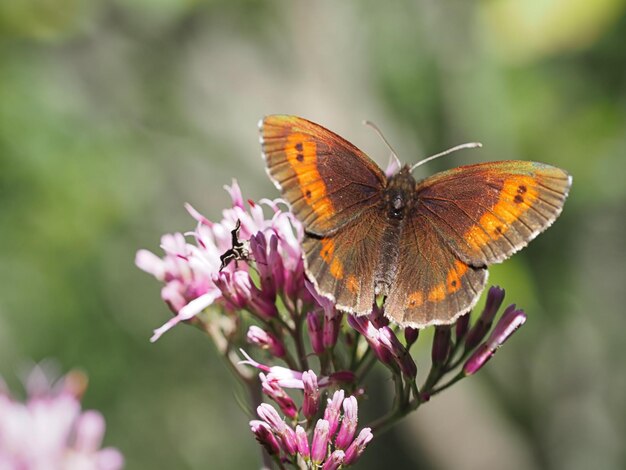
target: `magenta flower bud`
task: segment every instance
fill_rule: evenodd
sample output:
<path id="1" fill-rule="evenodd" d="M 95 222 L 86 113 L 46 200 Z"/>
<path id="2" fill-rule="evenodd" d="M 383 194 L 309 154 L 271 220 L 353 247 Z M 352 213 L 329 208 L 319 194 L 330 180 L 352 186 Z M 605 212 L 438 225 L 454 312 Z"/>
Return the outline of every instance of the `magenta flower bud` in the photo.
<path id="1" fill-rule="evenodd" d="M 280 438 L 283 450 L 290 455 L 295 455 L 297 450 L 296 437 L 295 433 L 280 417 L 274 408 L 270 405 L 263 403 L 257 407 L 257 414 L 266 422 L 267 422 L 271 430 Z"/>
<path id="2" fill-rule="evenodd" d="M 265 374 L 261 373 L 259 375 L 261 381 L 262 391 L 274 401 L 276 402 L 283 412 L 283 413 L 291 418 L 295 418 L 297 414 L 297 406 L 291 397 L 274 381 L 268 380 Z"/>
<path id="3" fill-rule="evenodd" d="M 261 348 L 269 351 L 274 356 L 279 358 L 284 356 L 286 352 L 282 342 L 272 334 L 255 325 L 251 325 L 246 336 L 249 343 L 254 344 Z"/>
<path id="4" fill-rule="evenodd" d="M 250 238 L 250 251 L 255 262 L 256 268 L 259 274 L 260 285 L 264 296 L 271 301 L 275 300 L 276 296 L 276 288 L 277 284 L 274 280 L 270 263 L 268 259 L 267 250 L 268 250 L 266 238 L 264 233 L 260 231 Z"/>
<path id="5" fill-rule="evenodd" d="M 278 316 L 278 311 L 274 299 L 268 299 L 261 294 L 263 293 L 254 286 L 252 286 L 252 295 L 249 302 L 248 309 L 253 313 L 265 320 L 269 320 Z"/>
<path id="6" fill-rule="evenodd" d="M 341 370 L 343 371 L 338 371 L 331 374 L 328 378 L 330 384 L 350 383 L 354 382 L 356 378 L 356 374 L 352 371 L 348 370 Z"/>
<path id="7" fill-rule="evenodd" d="M 327 406 L 324 413 L 324 420 L 328 421 L 329 427 L 329 438 L 333 436 L 339 424 L 340 409 L 343 402 L 345 393 L 344 390 L 341 389 L 334 392 L 332 398 L 328 399 Z"/>
<path id="8" fill-rule="evenodd" d="M 310 460 L 310 453 L 307 434 L 303 427 L 297 424 L 295 432 L 296 434 L 296 442 L 298 453 L 306 460 Z"/>
<path id="9" fill-rule="evenodd" d="M 324 315 L 323 338 L 323 346 L 328 349 L 332 349 L 336 344 L 340 328 L 341 322 L 343 316 L 341 312 L 333 308 L 325 311 Z"/>
<path id="10" fill-rule="evenodd" d="M 317 312 L 313 311 L 307 314 L 307 324 L 312 348 L 315 354 L 319 355 L 324 352 L 323 335 L 323 329 L 321 320 L 320 316 Z"/>
<path id="11" fill-rule="evenodd" d="M 396 363 L 392 354 L 388 348 L 381 343 L 379 331 L 366 317 L 359 317 L 352 315 L 348 315 L 347 319 L 349 325 L 365 338 L 377 357 L 383 364 L 395 367 Z"/>
<path id="12" fill-rule="evenodd" d="M 505 294 L 505 290 L 493 285 L 489 290 L 487 297 L 485 308 L 476 322 L 467 335 L 465 343 L 465 350 L 468 351 L 476 347 L 483 339 L 491 327 L 494 318 L 503 301 Z"/>
<path id="13" fill-rule="evenodd" d="M 350 396 L 343 401 L 343 409 L 344 411 L 343 418 L 340 429 L 335 440 L 335 447 L 339 449 L 346 449 L 352 441 L 358 424 L 358 404 L 356 399 L 354 396 Z"/>
<path id="14" fill-rule="evenodd" d="M 253 420 L 249 422 L 252 433 L 255 435 L 256 440 L 265 448 L 269 455 L 278 455 L 280 452 L 280 447 L 276 438 L 271 431 L 269 426 L 265 422 L 257 420 Z"/>
<path id="15" fill-rule="evenodd" d="M 449 326 L 436 326 L 433 340 L 432 353 L 432 361 L 433 365 L 440 365 L 444 364 L 448 357 L 451 345 L 451 330 Z"/>
<path id="16" fill-rule="evenodd" d="M 285 268 L 282 257 L 279 250 L 278 244 L 279 240 L 276 234 L 271 234 L 270 240 L 268 262 L 272 272 L 273 277 L 274 291 L 275 292 L 277 286 L 282 289 L 285 284 Z"/>
<path id="17" fill-rule="evenodd" d="M 475 373 L 487 363 L 501 345 L 526 321 L 526 314 L 521 310 L 516 310 L 514 305 L 510 305 L 505 311 L 486 342 L 480 345 L 474 352 L 466 362 L 463 367 L 463 372 L 467 375 L 471 375 Z"/>
<path id="18" fill-rule="evenodd" d="M 303 389 L 302 374 L 301 372 L 296 371 L 280 366 L 273 366 L 271 367 L 260 363 L 251 358 L 243 349 L 240 349 L 241 354 L 245 357 L 245 360 L 239 362 L 239 364 L 249 365 L 269 374 L 265 379 L 270 382 L 276 382 L 280 387 Z M 322 378 L 322 380 L 328 380 L 328 378 Z"/>
<path id="19" fill-rule="evenodd" d="M 404 335 L 406 344 L 406 348 L 409 349 L 417 340 L 419 336 L 419 329 L 410 327 L 408 327 L 404 329 Z"/>
<path id="20" fill-rule="evenodd" d="M 355 463 L 359 459 L 369 442 L 373 439 L 373 435 L 370 428 L 363 428 L 360 432 L 355 440 L 349 446 L 345 453 L 345 457 L 343 463 L 346 467 Z"/>
<path id="21" fill-rule="evenodd" d="M 404 375 L 409 378 L 414 378 L 417 373 L 417 368 L 413 359 L 406 348 L 400 342 L 391 328 L 385 326 L 378 330 L 380 343 L 386 347 L 393 356 L 397 364 Z"/>
<path id="22" fill-rule="evenodd" d="M 384 316 L 384 310 L 375 304 L 374 303 L 372 311 L 368 316 L 367 314 L 367 318 L 374 326 L 374 327 L 378 329 L 385 326 L 388 326 L 390 320 Z"/>
<path id="23" fill-rule="evenodd" d="M 319 408 L 320 392 L 318 385 L 316 374 L 311 370 L 303 372 L 302 378 L 304 386 L 304 395 L 302 409 L 303 414 L 308 419 L 310 419 L 316 415 Z"/>
<path id="24" fill-rule="evenodd" d="M 329 422 L 323 419 L 319 419 L 315 427 L 311 448 L 311 459 L 314 465 L 318 465 L 326 459 L 329 436 Z"/>
<path id="25" fill-rule="evenodd" d="M 462 340 L 468 332 L 469 326 L 470 316 L 469 312 L 459 317 L 455 325 L 455 333 L 456 341 L 458 342 Z"/>
<path id="26" fill-rule="evenodd" d="M 336 470 L 340 468 L 343 462 L 345 457 L 345 453 L 341 450 L 335 450 L 329 457 L 325 462 L 323 466 L 322 465 L 322 470 Z"/>

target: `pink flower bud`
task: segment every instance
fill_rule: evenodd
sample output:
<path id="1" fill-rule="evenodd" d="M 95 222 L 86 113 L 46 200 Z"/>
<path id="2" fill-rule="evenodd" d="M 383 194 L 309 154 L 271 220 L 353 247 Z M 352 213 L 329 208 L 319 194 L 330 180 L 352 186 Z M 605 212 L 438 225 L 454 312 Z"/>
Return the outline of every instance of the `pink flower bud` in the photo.
<path id="1" fill-rule="evenodd" d="M 311 459 L 314 464 L 318 465 L 326 459 L 329 435 L 329 424 L 327 420 L 319 419 L 315 427 L 313 439 L 311 447 Z"/>
<path id="2" fill-rule="evenodd" d="M 253 420 L 249 422 L 252 433 L 253 432 L 257 441 L 265 448 L 269 455 L 278 455 L 280 452 L 280 447 L 277 440 L 273 433 L 272 433 L 268 424 L 262 421 L 258 420 Z"/>
<path id="3" fill-rule="evenodd" d="M 391 328 L 385 326 L 378 330 L 380 343 L 391 353 L 400 369 L 405 376 L 412 379 L 417 375 L 417 367 L 408 350 L 400 342 Z"/>
<path id="4" fill-rule="evenodd" d="M 433 340 L 432 353 L 432 361 L 433 365 L 440 365 L 444 364 L 448 357 L 451 345 L 451 330 L 449 326 L 436 326 Z"/>
<path id="5" fill-rule="evenodd" d="M 341 423 L 341 426 L 336 438 L 335 443 L 336 448 L 342 449 L 346 449 L 352 441 L 358 424 L 358 406 L 356 398 L 354 396 L 350 396 L 343 401 L 343 408 L 344 412 L 343 419 Z"/>
<path id="6" fill-rule="evenodd" d="M 296 443 L 299 454 L 307 461 L 310 457 L 310 452 L 309 448 L 308 439 L 306 432 L 300 425 L 297 425 L 295 430 L 296 436 Z"/>
<path id="7" fill-rule="evenodd" d="M 343 314 L 334 308 L 325 311 L 324 315 L 323 338 L 323 346 L 327 349 L 332 349 L 335 345 L 337 341 Z"/>
<path id="8" fill-rule="evenodd" d="M 408 327 L 404 329 L 404 333 L 406 344 L 406 348 L 409 349 L 417 340 L 419 336 L 419 329 L 410 327 Z"/>
<path id="9" fill-rule="evenodd" d="M 323 335 L 323 329 L 322 322 L 318 313 L 314 311 L 307 313 L 307 324 L 312 348 L 314 353 L 318 355 L 322 354 L 324 352 Z"/>
<path id="10" fill-rule="evenodd" d="M 514 305 L 510 305 L 505 311 L 486 342 L 480 345 L 474 352 L 466 362 L 463 367 L 464 375 L 471 375 L 475 373 L 484 366 L 502 344 L 526 321 L 526 314 L 521 310 L 516 310 Z"/>
<path id="11" fill-rule="evenodd" d="M 470 316 L 469 312 L 459 317 L 455 325 L 455 333 L 456 341 L 458 342 L 462 340 L 468 332 L 469 326 Z"/>
<path id="12" fill-rule="evenodd" d="M 302 376 L 304 387 L 304 395 L 302 409 L 304 416 L 308 419 L 310 419 L 316 415 L 319 407 L 320 393 L 315 373 L 311 370 L 304 372 Z"/>
<path id="13" fill-rule="evenodd" d="M 284 356 L 286 351 L 281 341 L 272 334 L 255 325 L 251 325 L 246 336 L 249 343 L 254 344 L 261 348 L 269 351 L 274 356 L 279 358 Z"/>
<path id="14" fill-rule="evenodd" d="M 284 414 L 292 418 L 295 418 L 297 414 L 297 408 L 295 403 L 291 397 L 274 381 L 268 380 L 266 375 L 260 372 L 259 376 L 261 380 L 262 391 L 279 405 Z"/>
<path id="15" fill-rule="evenodd" d="M 281 442 L 283 450 L 289 455 L 294 455 L 297 451 L 296 437 L 295 433 L 280 417 L 274 408 L 270 405 L 263 403 L 257 407 L 257 414 L 269 425 L 271 431 L 275 433 L 279 438 Z"/>
<path id="16" fill-rule="evenodd" d="M 343 462 L 345 457 L 345 453 L 341 450 L 335 450 L 328 458 L 322 466 L 322 470 L 336 470 L 340 468 Z"/>
<path id="17" fill-rule="evenodd" d="M 346 451 L 344 460 L 343 465 L 347 467 L 348 466 L 354 464 L 359 458 L 362 454 L 369 442 L 373 439 L 373 435 L 370 428 L 365 428 L 360 431 L 357 437 L 350 445 Z"/>
<path id="18" fill-rule="evenodd" d="M 329 437 L 332 437 L 337 429 L 339 422 L 340 409 L 344 399 L 344 391 L 341 389 L 334 392 L 332 398 L 328 399 L 328 403 L 324 413 L 324 418 L 329 424 Z"/>
<path id="19" fill-rule="evenodd" d="M 487 297 L 485 308 L 476 322 L 467 335 L 465 346 L 466 352 L 476 347 L 485 336 L 491 327 L 494 318 L 503 301 L 505 294 L 505 290 L 493 285 L 489 290 Z"/>

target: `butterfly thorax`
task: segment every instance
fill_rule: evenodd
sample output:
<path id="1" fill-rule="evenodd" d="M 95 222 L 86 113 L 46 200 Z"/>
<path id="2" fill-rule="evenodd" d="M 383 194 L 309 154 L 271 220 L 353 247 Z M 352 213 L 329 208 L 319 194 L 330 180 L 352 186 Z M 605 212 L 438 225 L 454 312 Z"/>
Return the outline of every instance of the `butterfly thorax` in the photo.
<path id="1" fill-rule="evenodd" d="M 409 167 L 405 165 L 398 173 L 389 178 L 387 187 L 385 189 L 383 198 L 387 215 L 391 222 L 403 220 L 412 207 L 414 198 L 414 191 L 416 182 L 410 172 Z"/>

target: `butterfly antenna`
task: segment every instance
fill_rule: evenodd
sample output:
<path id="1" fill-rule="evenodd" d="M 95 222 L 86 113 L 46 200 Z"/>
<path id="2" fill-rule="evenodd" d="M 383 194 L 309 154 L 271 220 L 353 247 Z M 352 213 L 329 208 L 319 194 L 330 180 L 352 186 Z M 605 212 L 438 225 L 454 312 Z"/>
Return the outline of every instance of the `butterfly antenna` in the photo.
<path id="1" fill-rule="evenodd" d="M 384 136 L 381 130 L 372 122 L 368 120 L 363 120 L 363 124 L 368 126 L 372 128 L 379 136 L 389 148 L 391 152 L 391 157 L 395 162 L 399 169 L 402 165 L 395 151 L 391 145 L 388 141 Z"/>
<path id="2" fill-rule="evenodd" d="M 478 148 L 482 147 L 482 143 L 476 142 L 471 142 L 469 143 L 465 143 L 451 148 L 439 153 L 426 158 L 422 160 L 411 166 L 410 170 L 411 172 L 416 168 L 424 164 L 437 158 L 441 157 L 459 150 L 465 149 Z"/>

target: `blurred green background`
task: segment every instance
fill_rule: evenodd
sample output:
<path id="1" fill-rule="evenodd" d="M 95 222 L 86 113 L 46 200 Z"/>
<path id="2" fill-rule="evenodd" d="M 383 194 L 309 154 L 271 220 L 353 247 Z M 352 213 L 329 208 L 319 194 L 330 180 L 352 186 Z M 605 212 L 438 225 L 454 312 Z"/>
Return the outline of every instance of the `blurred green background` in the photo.
<path id="1" fill-rule="evenodd" d="M 154 345 L 148 342 L 151 332 L 170 316 L 159 296 L 160 285 L 133 265 L 135 250 L 145 247 L 157 252 L 161 233 L 193 229 L 194 223 L 182 206 L 187 200 L 212 219 L 230 202 L 222 186 L 236 176 L 248 198 L 278 196 L 266 177 L 258 145 L 256 122 L 265 113 L 292 113 L 312 119 L 348 138 L 384 166 L 389 150 L 361 120 L 375 120 L 404 161 L 411 163 L 463 141 L 482 141 L 483 150 L 460 152 L 421 168 L 422 174 L 473 162 L 512 158 L 542 161 L 568 169 L 574 176 L 573 189 L 560 220 L 525 251 L 492 270 L 491 281 L 507 288 L 507 300 L 525 308 L 530 320 L 483 372 L 437 397 L 386 436 L 374 440 L 359 468 L 482 469 L 626 469 L 626 268 L 626 0 L 355 1 L 153 0 L 4 0 L 0 10 L 0 375 L 17 388 L 16 370 L 27 361 L 55 357 L 64 369 L 83 368 L 91 379 L 84 406 L 102 410 L 108 423 L 106 443 L 122 449 L 130 468 L 181 469 L 233 469 L 258 467 L 257 448 L 234 396 L 238 389 L 209 343 L 197 330 L 180 325 Z M 383 372 L 371 383 L 372 392 L 388 400 L 391 384 Z"/>

